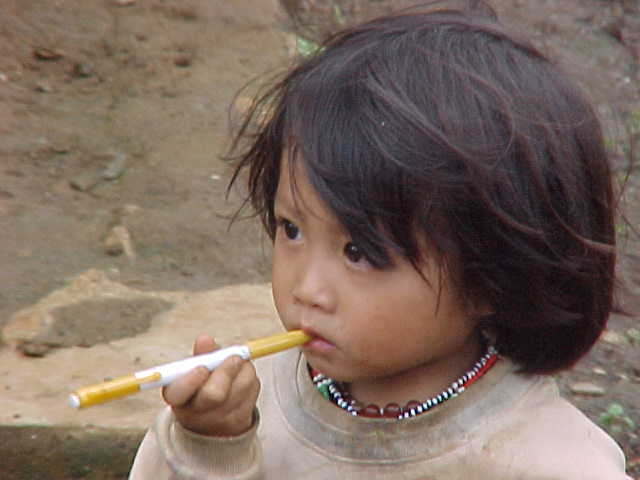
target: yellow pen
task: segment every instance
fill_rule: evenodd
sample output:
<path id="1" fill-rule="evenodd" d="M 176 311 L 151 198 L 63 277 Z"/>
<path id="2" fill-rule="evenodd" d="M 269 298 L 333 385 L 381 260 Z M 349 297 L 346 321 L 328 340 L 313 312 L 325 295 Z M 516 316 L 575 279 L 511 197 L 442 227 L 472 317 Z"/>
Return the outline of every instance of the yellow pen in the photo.
<path id="1" fill-rule="evenodd" d="M 295 330 L 247 342 L 243 345 L 235 345 L 209 353 L 191 357 L 154 367 L 108 381 L 78 389 L 69 396 L 69 402 L 72 407 L 82 408 L 120 398 L 139 391 L 167 385 L 184 374 L 199 366 L 204 366 L 210 370 L 214 370 L 218 366 L 228 357 L 236 355 L 244 359 L 254 359 L 304 344 L 310 340 L 309 336 L 300 330 Z"/>

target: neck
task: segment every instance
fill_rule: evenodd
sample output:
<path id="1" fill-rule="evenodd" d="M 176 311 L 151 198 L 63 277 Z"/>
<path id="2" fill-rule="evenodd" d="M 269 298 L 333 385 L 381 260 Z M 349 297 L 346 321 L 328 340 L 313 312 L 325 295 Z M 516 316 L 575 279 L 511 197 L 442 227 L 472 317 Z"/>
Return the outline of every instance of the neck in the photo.
<path id="1" fill-rule="evenodd" d="M 453 355 L 441 357 L 436 360 L 419 365 L 387 377 L 359 380 L 349 383 L 348 388 L 351 395 L 365 405 L 369 404 L 384 405 L 391 403 L 402 405 L 412 400 L 420 401 L 438 394 L 450 386 L 452 382 L 469 370 L 484 353 L 483 344 L 479 337 L 474 336 Z"/>

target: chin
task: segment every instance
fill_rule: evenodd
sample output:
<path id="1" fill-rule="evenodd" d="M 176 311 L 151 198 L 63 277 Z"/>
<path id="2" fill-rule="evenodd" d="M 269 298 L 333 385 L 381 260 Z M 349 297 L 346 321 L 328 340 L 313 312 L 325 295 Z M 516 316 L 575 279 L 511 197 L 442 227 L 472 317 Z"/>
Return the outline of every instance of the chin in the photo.
<path id="1" fill-rule="evenodd" d="M 311 368 L 316 370 L 331 378 L 336 381 L 343 382 L 350 382 L 357 379 L 359 377 L 339 366 L 335 366 L 319 358 L 317 358 L 312 355 L 303 355 Z"/>

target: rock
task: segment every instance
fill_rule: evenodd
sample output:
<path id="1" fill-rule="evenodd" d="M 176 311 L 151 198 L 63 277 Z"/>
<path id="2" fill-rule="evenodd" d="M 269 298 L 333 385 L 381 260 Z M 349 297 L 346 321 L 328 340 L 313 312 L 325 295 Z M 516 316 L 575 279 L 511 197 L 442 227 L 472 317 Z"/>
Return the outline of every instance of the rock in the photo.
<path id="1" fill-rule="evenodd" d="M 32 307 L 13 316 L 2 331 L 4 340 L 16 350 L 28 356 L 42 357 L 54 348 L 63 348 L 77 346 L 86 347 L 128 337 L 133 337 L 147 330 L 155 316 L 171 308 L 174 304 L 163 299 L 151 297 L 144 298 L 105 298 L 98 296 L 81 301 L 53 307 Z"/>
<path id="2" fill-rule="evenodd" d="M 184 297 L 184 293 L 148 293 L 129 288 L 119 283 L 110 281 L 106 274 L 96 269 L 91 269 L 69 280 L 68 286 L 53 292 L 35 304 L 17 312 L 10 318 L 1 331 L 3 340 L 20 351 L 22 345 L 29 343 L 34 344 L 47 342 L 47 332 L 55 328 L 56 323 L 62 318 L 68 318 L 65 309 L 71 305 L 90 305 L 86 302 L 98 301 L 102 299 L 115 300 L 126 303 L 133 304 L 138 300 L 161 298 L 171 304 L 181 301 Z M 90 309 L 86 307 L 85 311 L 97 311 L 97 308 Z M 110 308 L 120 308 L 114 304 Z M 58 341 L 49 343 L 62 343 Z M 159 311 L 168 307 L 164 306 Z"/>
<path id="3" fill-rule="evenodd" d="M 136 214 L 142 210 L 142 209 L 139 205 L 133 204 L 126 204 L 116 209 L 116 214 L 120 216 L 121 217 L 125 217 L 131 215 Z"/>
<path id="4" fill-rule="evenodd" d="M 116 429 L 129 428 L 146 429 L 164 403 L 159 390 L 145 392 L 97 407 L 80 411 L 70 408 L 67 401 L 69 393 L 77 388 L 99 382 L 110 376 L 115 377 L 186 357 L 191 353 L 193 342 L 200 332 L 209 332 L 222 347 L 282 331 L 274 307 L 269 285 L 236 285 L 205 292 L 140 291 L 112 281 L 101 271 L 91 270 L 75 278 L 65 287 L 50 294 L 28 309 L 32 312 L 39 311 L 46 312 L 57 322 L 50 338 L 51 342 L 85 343 L 93 346 L 53 348 L 41 358 L 28 357 L 8 348 L 0 349 L 0 390 L 2 397 L 0 425 L 64 425 L 88 428 L 92 425 Z M 77 327 L 84 322 L 104 329 L 113 322 L 119 322 L 113 328 L 124 336 L 103 343 L 103 332 L 89 328 L 79 333 Z M 34 355 L 43 344 L 39 347 L 29 346 Z M 0 437 L 0 454 L 6 446 Z M 134 319 L 140 329 L 132 331 Z M 142 316 L 149 324 L 145 331 Z M 40 321 L 37 315 L 31 321 Z"/>
<path id="5" fill-rule="evenodd" d="M 72 75 L 76 77 L 83 78 L 87 78 L 91 76 L 93 72 L 92 68 L 88 63 L 78 62 L 74 64 L 72 71 Z"/>
<path id="6" fill-rule="evenodd" d="M 104 179 L 99 171 L 92 168 L 84 171 L 77 175 L 72 178 L 69 182 L 71 187 L 79 191 L 84 192 L 90 191 L 92 189 Z"/>
<path id="7" fill-rule="evenodd" d="M 94 155 L 94 159 L 100 160 L 106 166 L 97 168 L 92 167 L 73 177 L 69 182 L 72 188 L 84 192 L 90 191 L 101 182 L 106 180 L 111 181 L 120 177 L 124 172 L 128 166 L 127 158 L 125 154 L 121 153 L 108 153 L 100 155 Z"/>
<path id="8" fill-rule="evenodd" d="M 43 81 L 38 81 L 34 88 L 35 91 L 41 93 L 52 93 L 53 89 L 47 82 Z"/>
<path id="9" fill-rule="evenodd" d="M 613 330 L 606 329 L 602 336 L 602 340 L 608 343 L 616 345 L 622 345 L 627 343 L 625 336 Z"/>
<path id="10" fill-rule="evenodd" d="M 640 345 L 640 329 L 634 328 L 629 328 L 625 333 L 628 339 L 634 344 Z"/>
<path id="11" fill-rule="evenodd" d="M 52 324 L 54 320 L 49 311 L 45 309 L 32 308 L 16 313 L 2 329 L 2 339 L 15 349 L 22 350 L 22 346 L 28 343 L 32 343 Z"/>
<path id="12" fill-rule="evenodd" d="M 111 155 L 113 158 L 109 162 L 106 167 L 102 170 L 100 174 L 103 179 L 108 180 L 114 180 L 118 178 L 123 174 L 127 167 L 127 156 L 123 153 L 119 152 Z"/>
<path id="13" fill-rule="evenodd" d="M 591 370 L 596 374 L 601 375 L 607 375 L 607 371 L 604 369 L 600 367 L 595 367 Z"/>
<path id="14" fill-rule="evenodd" d="M 124 253 L 124 246 L 117 235 L 116 235 L 114 231 L 115 227 L 106 235 L 104 242 L 104 246 L 105 252 L 109 255 L 114 256 L 118 256 Z"/>
<path id="15" fill-rule="evenodd" d="M 601 396 L 605 394 L 605 390 L 601 387 L 593 383 L 589 382 L 576 382 L 569 385 L 569 388 L 572 394 L 582 395 L 597 396 Z"/>
<path id="16" fill-rule="evenodd" d="M 134 260 L 136 256 L 130 234 L 126 227 L 118 225 L 111 229 L 104 241 L 104 247 L 107 254 L 114 256 L 118 256 L 125 253 L 128 258 Z"/>
<path id="17" fill-rule="evenodd" d="M 174 59 L 174 63 L 177 67 L 186 68 L 192 65 L 192 61 L 191 57 L 184 55 L 180 55 L 182 56 L 179 56 Z"/>
<path id="18" fill-rule="evenodd" d="M 45 47 L 36 47 L 33 51 L 33 55 L 36 59 L 44 61 L 55 61 L 61 59 L 63 55 L 60 51 L 53 49 Z"/>
<path id="19" fill-rule="evenodd" d="M 53 347 L 44 343 L 31 342 L 27 342 L 20 345 L 19 350 L 27 356 L 34 357 L 42 357 L 49 353 Z"/>
<path id="20" fill-rule="evenodd" d="M 54 347 L 65 348 L 77 346 L 86 347 L 110 342 L 123 338 L 134 337 L 148 330 L 154 317 L 172 308 L 174 304 L 158 298 L 121 299 L 115 298 L 97 298 L 56 308 L 51 313 L 54 320 L 48 328 L 38 336 L 39 343 Z"/>
<path id="21" fill-rule="evenodd" d="M 2 338 L 14 350 L 31 357 L 41 357 L 50 353 L 53 349 L 77 346 L 87 347 L 123 338 L 134 337 L 148 330 L 153 318 L 173 307 L 175 302 L 157 296 L 123 288 L 110 288 L 111 283 L 95 271 L 89 271 L 83 276 L 78 277 L 67 287 L 61 291 L 56 292 L 37 304 L 15 314 L 2 330 Z M 101 283 L 104 289 L 94 288 L 96 283 Z M 83 290 L 84 295 L 80 294 L 77 290 Z"/>

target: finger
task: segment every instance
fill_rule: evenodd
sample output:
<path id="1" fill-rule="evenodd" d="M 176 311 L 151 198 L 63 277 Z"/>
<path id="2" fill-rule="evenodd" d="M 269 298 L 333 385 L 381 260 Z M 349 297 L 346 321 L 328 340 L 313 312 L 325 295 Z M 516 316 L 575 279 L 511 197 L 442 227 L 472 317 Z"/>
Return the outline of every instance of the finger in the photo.
<path id="1" fill-rule="evenodd" d="M 217 408 L 224 404 L 231 392 L 232 386 L 243 366 L 245 362 L 242 358 L 234 355 L 228 358 L 212 372 L 208 379 L 197 394 L 193 399 L 193 407 L 197 410 L 201 410 Z"/>
<path id="2" fill-rule="evenodd" d="M 199 334 L 194 343 L 193 352 L 194 355 L 197 355 L 211 352 L 219 348 L 215 341 L 212 337 L 205 333 Z"/>
<path id="3" fill-rule="evenodd" d="M 250 403 L 255 403 L 259 394 L 260 389 L 260 385 L 255 368 L 252 362 L 244 361 L 240 371 L 234 383 L 234 389 L 242 398 L 246 398 Z"/>
<path id="4" fill-rule="evenodd" d="M 163 397 L 166 403 L 174 407 L 179 407 L 184 405 L 190 401 L 210 376 L 209 370 L 203 366 L 195 368 L 183 376 L 178 378 L 168 385 L 164 387 L 162 391 Z"/>

